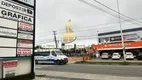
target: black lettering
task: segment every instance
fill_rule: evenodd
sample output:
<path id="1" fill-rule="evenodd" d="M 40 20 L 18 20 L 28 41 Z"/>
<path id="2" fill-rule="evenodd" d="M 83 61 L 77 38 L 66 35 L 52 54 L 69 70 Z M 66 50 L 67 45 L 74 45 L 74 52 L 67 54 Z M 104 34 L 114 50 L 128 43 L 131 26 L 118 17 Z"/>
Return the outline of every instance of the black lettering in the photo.
<path id="1" fill-rule="evenodd" d="M 32 22 L 32 19 L 30 18 L 27 20 L 30 22 Z"/>
<path id="2" fill-rule="evenodd" d="M 23 12 L 26 12 L 26 9 L 23 9 Z"/>
<path id="3" fill-rule="evenodd" d="M 18 15 L 18 19 L 21 18 L 21 15 Z"/>
<path id="4" fill-rule="evenodd" d="M 17 16 L 15 12 L 13 15 L 14 18 L 17 18 Z"/>
<path id="5" fill-rule="evenodd" d="M 5 2 L 3 1 L 2 0 L 1 5 L 5 5 Z"/>
<path id="6" fill-rule="evenodd" d="M 12 18 L 12 13 L 10 12 L 8 12 L 8 16 L 11 16 Z"/>
<path id="7" fill-rule="evenodd" d="M 7 15 L 6 11 L 4 9 L 3 11 L 2 9 L 1 14 L 6 15 Z"/>
<path id="8" fill-rule="evenodd" d="M 24 20 L 27 21 L 27 17 L 24 17 Z"/>
<path id="9" fill-rule="evenodd" d="M 3 15 L 13 18 L 24 21 L 31 22 L 32 22 L 32 18 L 28 17 L 27 16 L 16 13 L 8 12 L 4 10 L 2 10 L 1 13 Z"/>
<path id="10" fill-rule="evenodd" d="M 22 21 L 24 19 L 23 15 L 22 17 Z"/>

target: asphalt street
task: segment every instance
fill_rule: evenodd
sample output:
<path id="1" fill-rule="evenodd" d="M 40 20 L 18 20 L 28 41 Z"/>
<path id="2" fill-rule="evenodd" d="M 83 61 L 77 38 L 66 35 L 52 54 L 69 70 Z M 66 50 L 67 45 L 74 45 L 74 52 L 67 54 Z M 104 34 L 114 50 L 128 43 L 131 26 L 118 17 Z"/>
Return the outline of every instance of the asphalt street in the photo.
<path id="1" fill-rule="evenodd" d="M 122 65 L 97 65 L 81 64 L 75 64 L 59 65 L 49 65 L 43 64 L 45 65 L 36 65 L 36 68 L 35 69 L 39 71 L 48 71 L 46 72 L 50 71 L 63 72 L 80 73 L 92 74 L 107 75 L 115 76 L 130 77 L 128 76 L 133 77 L 142 77 L 142 66 L 132 66 L 128 65 L 130 66 Z"/>

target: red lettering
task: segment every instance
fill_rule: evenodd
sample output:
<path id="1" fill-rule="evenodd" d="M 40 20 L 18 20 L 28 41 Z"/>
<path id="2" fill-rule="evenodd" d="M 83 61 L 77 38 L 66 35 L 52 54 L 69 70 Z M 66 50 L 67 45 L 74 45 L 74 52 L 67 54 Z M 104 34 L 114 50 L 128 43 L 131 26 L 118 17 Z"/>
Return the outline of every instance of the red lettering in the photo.
<path id="1" fill-rule="evenodd" d="M 19 28 L 25 29 L 28 30 L 32 30 L 32 25 L 31 24 L 21 23 L 20 22 Z"/>

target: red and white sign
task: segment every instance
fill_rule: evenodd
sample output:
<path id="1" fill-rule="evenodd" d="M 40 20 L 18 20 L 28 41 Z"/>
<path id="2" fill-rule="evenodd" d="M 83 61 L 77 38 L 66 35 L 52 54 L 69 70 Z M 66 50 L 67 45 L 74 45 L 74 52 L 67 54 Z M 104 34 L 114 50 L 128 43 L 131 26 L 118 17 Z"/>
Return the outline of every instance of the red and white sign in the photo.
<path id="1" fill-rule="evenodd" d="M 18 64 L 18 60 L 12 60 L 10 61 L 3 61 L 3 78 L 10 77 L 12 77 L 16 75 L 16 72 Z"/>
<path id="2" fill-rule="evenodd" d="M 107 50 L 118 49 L 122 49 L 122 43 L 120 42 L 118 43 L 104 44 L 94 45 L 94 47 L 93 45 L 94 49 L 101 50 Z M 124 43 L 125 45 L 126 50 L 127 49 L 138 48 L 142 48 L 142 41 L 137 41 L 139 42 L 126 42 Z"/>
<path id="3" fill-rule="evenodd" d="M 19 22 L 19 27 L 18 25 L 19 30 L 24 30 L 29 31 L 33 31 L 33 26 L 34 25 L 30 24 Z"/>
<path id="4" fill-rule="evenodd" d="M 18 40 L 18 47 L 31 48 L 33 48 L 33 41 L 31 40 Z"/>
<path id="5" fill-rule="evenodd" d="M 18 48 L 17 51 L 17 55 L 20 56 L 31 56 L 32 54 L 32 49 L 26 49 Z"/>

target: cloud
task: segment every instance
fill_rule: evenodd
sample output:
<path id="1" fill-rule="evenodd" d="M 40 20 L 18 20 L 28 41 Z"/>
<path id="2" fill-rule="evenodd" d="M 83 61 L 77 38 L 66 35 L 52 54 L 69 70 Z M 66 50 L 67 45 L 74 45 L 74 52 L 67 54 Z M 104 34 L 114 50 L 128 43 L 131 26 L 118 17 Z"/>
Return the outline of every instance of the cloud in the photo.
<path id="1" fill-rule="evenodd" d="M 43 40 L 43 39 L 47 41 L 50 39 L 53 39 L 53 30 L 56 30 L 58 34 L 57 34 L 59 39 L 61 39 L 63 35 L 64 29 L 65 31 L 65 26 L 66 22 L 70 19 L 72 19 L 72 27 L 77 37 L 78 36 L 90 35 L 92 34 L 97 35 L 96 31 L 104 32 L 112 30 L 119 30 L 119 26 L 118 23 L 105 25 L 97 26 L 92 26 L 95 25 L 107 23 L 118 22 L 118 19 L 110 15 L 96 9 L 79 1 L 79 0 L 42 0 L 37 0 L 37 7 L 36 26 L 36 42 L 44 41 Z M 121 13 L 133 18 L 138 18 L 142 17 L 142 12 L 140 8 L 141 8 L 142 2 L 141 0 L 119 0 L 120 5 L 120 9 Z M 104 4 L 110 7 L 115 10 L 117 10 L 116 1 L 117 0 L 97 0 Z M 122 25 L 124 29 L 129 28 L 138 27 L 140 27 L 130 22 L 128 23 L 123 23 Z M 84 0 L 91 3 L 92 4 L 102 8 L 103 7 L 99 5 L 92 0 Z M 96 38 L 95 38 L 91 41 L 91 39 L 85 40 L 87 44 L 92 44 L 93 41 L 96 42 Z M 76 42 L 80 42 L 81 41 L 83 40 L 79 40 Z M 111 12 L 116 15 L 118 14 Z M 90 41 L 90 43 L 88 43 L 89 41 Z M 86 26 L 87 28 L 84 27 Z M 91 26 L 93 27 L 88 27 Z M 85 31 L 80 31 L 83 30 Z"/>

